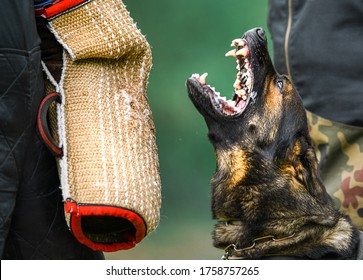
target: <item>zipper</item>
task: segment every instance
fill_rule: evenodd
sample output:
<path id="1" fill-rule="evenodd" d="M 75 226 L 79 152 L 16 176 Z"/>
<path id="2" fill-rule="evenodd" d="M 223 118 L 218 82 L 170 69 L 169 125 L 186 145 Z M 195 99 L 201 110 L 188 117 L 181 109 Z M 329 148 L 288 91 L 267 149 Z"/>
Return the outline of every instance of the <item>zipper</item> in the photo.
<path id="1" fill-rule="evenodd" d="M 289 42 L 292 23 L 292 0 L 288 0 L 288 21 L 285 36 L 284 46 L 285 52 L 285 60 L 287 72 L 287 74 L 291 79 L 291 73 L 289 57 Z"/>

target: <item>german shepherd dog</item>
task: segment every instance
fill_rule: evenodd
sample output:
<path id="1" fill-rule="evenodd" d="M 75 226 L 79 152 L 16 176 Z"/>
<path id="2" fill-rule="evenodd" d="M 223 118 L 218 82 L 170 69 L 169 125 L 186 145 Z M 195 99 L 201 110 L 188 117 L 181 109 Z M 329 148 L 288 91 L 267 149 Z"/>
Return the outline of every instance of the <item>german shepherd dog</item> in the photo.
<path id="1" fill-rule="evenodd" d="M 318 165 L 312 141 L 309 135 L 306 113 L 299 95 L 288 77 L 278 74 L 275 70 L 268 52 L 265 32 L 260 27 L 245 33 L 242 38 L 231 41 L 234 49 L 225 55 L 237 58 L 237 78 L 234 84 L 234 93 L 231 100 L 227 100 L 206 83 L 206 75 L 193 74 L 186 82 L 189 97 L 205 120 L 209 131 L 208 136 L 215 150 L 217 168 L 211 181 L 212 191 L 212 217 L 218 221 L 213 232 L 214 246 L 225 250 L 225 257 L 243 259 L 289 258 L 312 259 L 355 259 L 361 256 L 360 232 L 351 222 L 349 218 L 336 210 L 318 174 Z"/>

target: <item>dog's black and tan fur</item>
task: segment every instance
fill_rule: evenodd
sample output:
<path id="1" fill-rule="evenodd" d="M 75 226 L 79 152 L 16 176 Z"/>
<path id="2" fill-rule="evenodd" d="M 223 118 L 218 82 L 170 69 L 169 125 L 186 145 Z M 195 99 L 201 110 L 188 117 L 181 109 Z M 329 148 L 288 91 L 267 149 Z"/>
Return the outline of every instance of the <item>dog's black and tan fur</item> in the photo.
<path id="1" fill-rule="evenodd" d="M 205 83 L 204 78 L 194 74 L 187 82 L 188 93 L 195 106 L 204 117 L 209 130 L 209 138 L 215 149 L 217 168 L 211 182 L 212 188 L 212 206 L 213 218 L 218 221 L 213 234 L 215 246 L 223 249 L 233 244 L 235 250 L 230 253 L 242 258 L 256 259 L 274 255 L 313 259 L 354 259 L 359 245 L 359 232 L 351 223 L 350 219 L 334 209 L 332 201 L 327 193 L 318 173 L 318 164 L 309 134 L 305 110 L 301 100 L 293 85 L 288 78 L 276 73 L 268 53 L 266 39 L 262 29 L 254 29 L 245 33 L 240 42 L 235 40 L 236 53 L 241 47 L 248 48 L 247 56 L 253 82 L 244 105 L 234 107 L 220 99 L 218 94 Z M 234 95 L 235 104 L 240 100 Z"/>

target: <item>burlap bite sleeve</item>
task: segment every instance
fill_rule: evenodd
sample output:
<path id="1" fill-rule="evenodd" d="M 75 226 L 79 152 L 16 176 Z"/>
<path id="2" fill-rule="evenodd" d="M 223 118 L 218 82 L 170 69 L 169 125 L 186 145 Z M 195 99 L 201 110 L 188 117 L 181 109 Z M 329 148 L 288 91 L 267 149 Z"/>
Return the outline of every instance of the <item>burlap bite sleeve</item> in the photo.
<path id="1" fill-rule="evenodd" d="M 92 1 L 63 1 L 44 10 L 43 16 L 47 18 L 49 28 L 63 48 L 63 61 L 61 79 L 57 81 L 44 63 L 45 71 L 53 88 L 59 95 L 60 103 L 55 106 L 56 114 L 50 112 L 48 116 L 56 115 L 56 121 L 51 122 L 54 137 L 58 139 L 62 154 L 58 157 L 58 163 L 68 225 L 77 239 L 94 250 L 113 251 L 132 248 L 159 225 L 161 198 L 159 168 L 154 126 L 146 92 L 148 78 L 151 66 L 151 50 L 148 43 L 135 24 L 121 1 L 113 0 L 96 0 Z M 74 3 L 67 6 L 67 2 Z"/>

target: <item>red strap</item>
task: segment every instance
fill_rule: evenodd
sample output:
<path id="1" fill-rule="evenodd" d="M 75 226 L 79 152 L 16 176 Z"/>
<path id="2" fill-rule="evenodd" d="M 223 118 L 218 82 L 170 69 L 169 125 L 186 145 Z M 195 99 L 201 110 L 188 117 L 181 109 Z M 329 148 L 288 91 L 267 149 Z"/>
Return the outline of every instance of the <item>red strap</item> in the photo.
<path id="1" fill-rule="evenodd" d="M 56 101 L 61 104 L 61 97 L 59 93 L 55 92 L 52 93 L 47 95 L 46 96 L 42 101 L 39 108 L 37 118 L 37 126 L 41 137 L 48 148 L 54 156 L 60 158 L 63 156 L 63 152 L 62 148 L 58 147 L 51 135 L 48 124 L 47 117 L 48 109 L 52 102 Z"/>
<path id="2" fill-rule="evenodd" d="M 50 6 L 46 7 L 41 11 L 38 11 L 37 14 L 38 16 L 42 16 L 46 18 L 46 19 L 50 19 L 58 15 L 60 15 L 68 11 L 70 11 L 86 3 L 92 1 L 90 0 L 60 0 L 60 1 Z"/>

